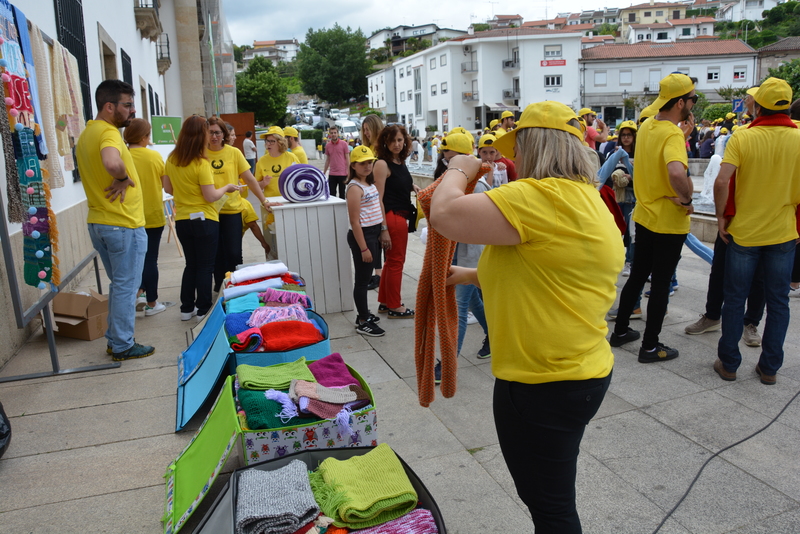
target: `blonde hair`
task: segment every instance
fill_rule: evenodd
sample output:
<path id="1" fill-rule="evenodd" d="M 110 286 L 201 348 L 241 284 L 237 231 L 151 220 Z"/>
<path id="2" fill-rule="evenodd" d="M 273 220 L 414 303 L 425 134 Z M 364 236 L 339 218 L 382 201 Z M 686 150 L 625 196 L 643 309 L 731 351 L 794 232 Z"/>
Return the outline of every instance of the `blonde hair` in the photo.
<path id="1" fill-rule="evenodd" d="M 549 177 L 562 178 L 590 184 L 596 184 L 596 176 L 599 169 L 598 161 L 578 139 L 575 135 L 564 131 L 547 128 L 525 128 L 518 131 L 516 140 L 518 151 L 515 160 L 519 176 L 540 179 Z"/>
<path id="2" fill-rule="evenodd" d="M 274 134 L 269 134 L 265 136 L 265 140 L 271 136 L 277 141 L 277 145 L 279 149 L 280 154 L 285 153 L 288 149 L 288 143 L 285 137 L 272 133 Z"/>
<path id="3" fill-rule="evenodd" d="M 374 151 L 377 145 L 377 141 L 380 133 L 384 127 L 382 120 L 376 114 L 370 114 L 363 118 L 361 129 L 362 142 Z"/>

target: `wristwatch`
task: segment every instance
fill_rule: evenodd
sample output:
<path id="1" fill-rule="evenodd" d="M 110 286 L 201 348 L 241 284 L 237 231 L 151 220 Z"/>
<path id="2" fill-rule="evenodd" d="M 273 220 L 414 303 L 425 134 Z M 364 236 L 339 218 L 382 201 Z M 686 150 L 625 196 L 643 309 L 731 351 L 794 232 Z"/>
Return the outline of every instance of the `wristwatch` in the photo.
<path id="1" fill-rule="evenodd" d="M 381 231 L 388 231 L 388 226 L 386 225 L 381 225 Z"/>
<path id="2" fill-rule="evenodd" d="M 685 202 L 681 202 L 681 205 L 686 206 L 688 206 L 692 204 L 693 203 L 693 199 L 690 198 L 688 202 L 684 203 Z"/>

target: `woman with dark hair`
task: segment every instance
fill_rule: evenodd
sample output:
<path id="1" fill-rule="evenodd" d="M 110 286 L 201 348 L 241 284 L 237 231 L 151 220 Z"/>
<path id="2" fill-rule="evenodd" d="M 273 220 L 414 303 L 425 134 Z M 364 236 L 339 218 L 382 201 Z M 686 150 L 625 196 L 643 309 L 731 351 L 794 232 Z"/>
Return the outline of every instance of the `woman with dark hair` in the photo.
<path id="1" fill-rule="evenodd" d="M 380 282 L 378 300 L 380 313 L 388 312 L 389 318 L 413 318 L 415 314 L 414 310 L 406 307 L 401 300 L 401 287 L 409 230 L 409 222 L 416 220 L 415 207 L 411 202 L 410 192 L 420 190 L 415 184 L 405 163 L 411 148 L 411 139 L 403 125 L 393 124 L 382 129 L 377 141 L 377 161 L 374 166 L 375 184 L 380 194 L 382 210 L 384 215 L 380 238 L 382 245 L 386 251 L 386 258 Z"/>
<path id="2" fill-rule="evenodd" d="M 633 186 L 633 178 L 625 164 L 620 161 L 611 176 L 611 186 L 614 190 L 617 202 L 620 207 L 627 227 L 624 238 L 624 242 L 626 246 L 626 263 L 622 272 L 622 276 L 628 276 L 633 258 L 633 251 L 634 245 L 630 234 L 631 224 L 631 217 L 636 201 Z M 624 150 L 627 154 L 631 166 L 633 166 L 637 127 L 633 121 L 626 121 L 621 123 L 618 130 L 619 134 L 617 141 L 617 150 Z"/>
<path id="3" fill-rule="evenodd" d="M 703 139 L 700 143 L 699 153 L 699 157 L 705 159 L 710 159 L 714 152 L 714 129 L 709 129 L 704 135 Z"/>
<path id="4" fill-rule="evenodd" d="M 182 278 L 180 295 L 181 303 L 181 320 L 187 321 L 196 316 L 202 319 L 212 306 L 212 278 L 219 234 L 219 216 L 217 204 L 227 194 L 239 190 L 239 185 L 228 183 L 216 188 L 211 165 L 205 154 L 210 139 L 208 122 L 203 116 L 193 115 L 183 123 L 174 150 L 167 159 L 164 189 L 174 196 L 175 208 L 176 232 L 184 251 L 185 266 Z"/>
<path id="5" fill-rule="evenodd" d="M 163 180 L 165 176 L 165 166 L 161 154 L 148 148 L 150 142 L 151 126 L 146 120 L 134 117 L 124 131 L 124 137 L 129 149 L 141 183 L 145 218 L 145 226 L 148 242 L 139 294 L 136 301 L 136 311 L 145 311 L 145 316 L 151 316 L 160 313 L 173 304 L 169 302 L 164 303 L 158 302 L 158 257 L 161 238 L 166 221 L 163 204 Z"/>

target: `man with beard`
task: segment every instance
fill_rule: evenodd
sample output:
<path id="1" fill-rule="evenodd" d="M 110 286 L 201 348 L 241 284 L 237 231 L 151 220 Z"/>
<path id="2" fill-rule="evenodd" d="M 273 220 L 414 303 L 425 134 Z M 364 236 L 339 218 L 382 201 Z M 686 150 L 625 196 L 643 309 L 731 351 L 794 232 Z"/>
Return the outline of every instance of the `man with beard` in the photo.
<path id="1" fill-rule="evenodd" d="M 680 258 L 680 253 L 690 227 L 690 215 L 693 211 L 692 203 L 693 183 L 687 172 L 688 162 L 684 134 L 677 124 L 688 119 L 692 108 L 697 100 L 692 79 L 683 74 L 673 73 L 661 80 L 659 96 L 652 106 L 660 112 L 642 124 L 637 135 L 635 152 L 634 191 L 637 201 L 632 217 L 635 223 L 636 245 L 631 273 L 621 293 L 617 320 L 610 341 L 611 346 L 617 347 L 639 338 L 641 334 L 629 327 L 630 316 L 646 281 L 651 275 L 651 290 L 647 313 L 647 322 L 638 359 L 642 364 L 678 358 L 678 351 L 659 342 L 659 335 L 667 308 L 671 279 Z"/>
<path id="2" fill-rule="evenodd" d="M 96 88 L 95 100 L 98 111 L 95 120 L 89 121 L 76 146 L 77 163 L 88 204 L 88 229 L 91 240 L 101 259 L 110 280 L 108 305 L 107 352 L 111 353 L 114 361 L 145 357 L 154 353 L 154 347 L 134 342 L 135 302 L 140 284 L 147 244 L 142 192 L 138 175 L 129 151 L 118 129 L 127 126 L 135 115 L 134 90 L 131 85 L 119 80 L 106 80 Z"/>

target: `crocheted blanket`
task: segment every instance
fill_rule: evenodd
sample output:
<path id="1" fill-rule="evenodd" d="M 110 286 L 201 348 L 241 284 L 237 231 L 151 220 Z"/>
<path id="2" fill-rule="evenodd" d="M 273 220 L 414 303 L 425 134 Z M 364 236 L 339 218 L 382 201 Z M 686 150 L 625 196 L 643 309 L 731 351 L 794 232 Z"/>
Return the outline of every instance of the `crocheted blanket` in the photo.
<path id="1" fill-rule="evenodd" d="M 293 379 L 300 379 L 314 382 L 315 378 L 309 369 L 304 356 L 293 362 L 277 364 L 269 367 L 260 367 L 243 364 L 236 366 L 236 371 L 241 387 L 249 389 L 262 390 L 274 389 L 279 390 L 288 390 Z"/>
<path id="2" fill-rule="evenodd" d="M 277 400 L 267 398 L 265 391 L 241 388 L 236 392 L 239 403 L 245 413 L 248 429 L 254 430 L 277 429 L 292 426 L 311 425 L 323 420 L 319 417 L 299 414 L 292 417 L 285 417 L 284 406 Z"/>
<path id="3" fill-rule="evenodd" d="M 402 465 L 396 455 L 387 444 L 381 444 L 364 455 L 356 456 L 344 461 L 328 458 L 321 463 L 318 469 L 309 476 L 314 497 L 324 514 L 334 519 L 335 526 L 359 529 L 374 527 L 403 516 L 415 508 L 418 497 Z"/>
<path id="4" fill-rule="evenodd" d="M 293 321 L 281 321 L 264 324 L 260 329 L 263 340 L 262 346 L 266 352 L 282 352 L 296 349 L 304 347 L 323 341 L 324 338 L 315 325 L 310 322 Z"/>

